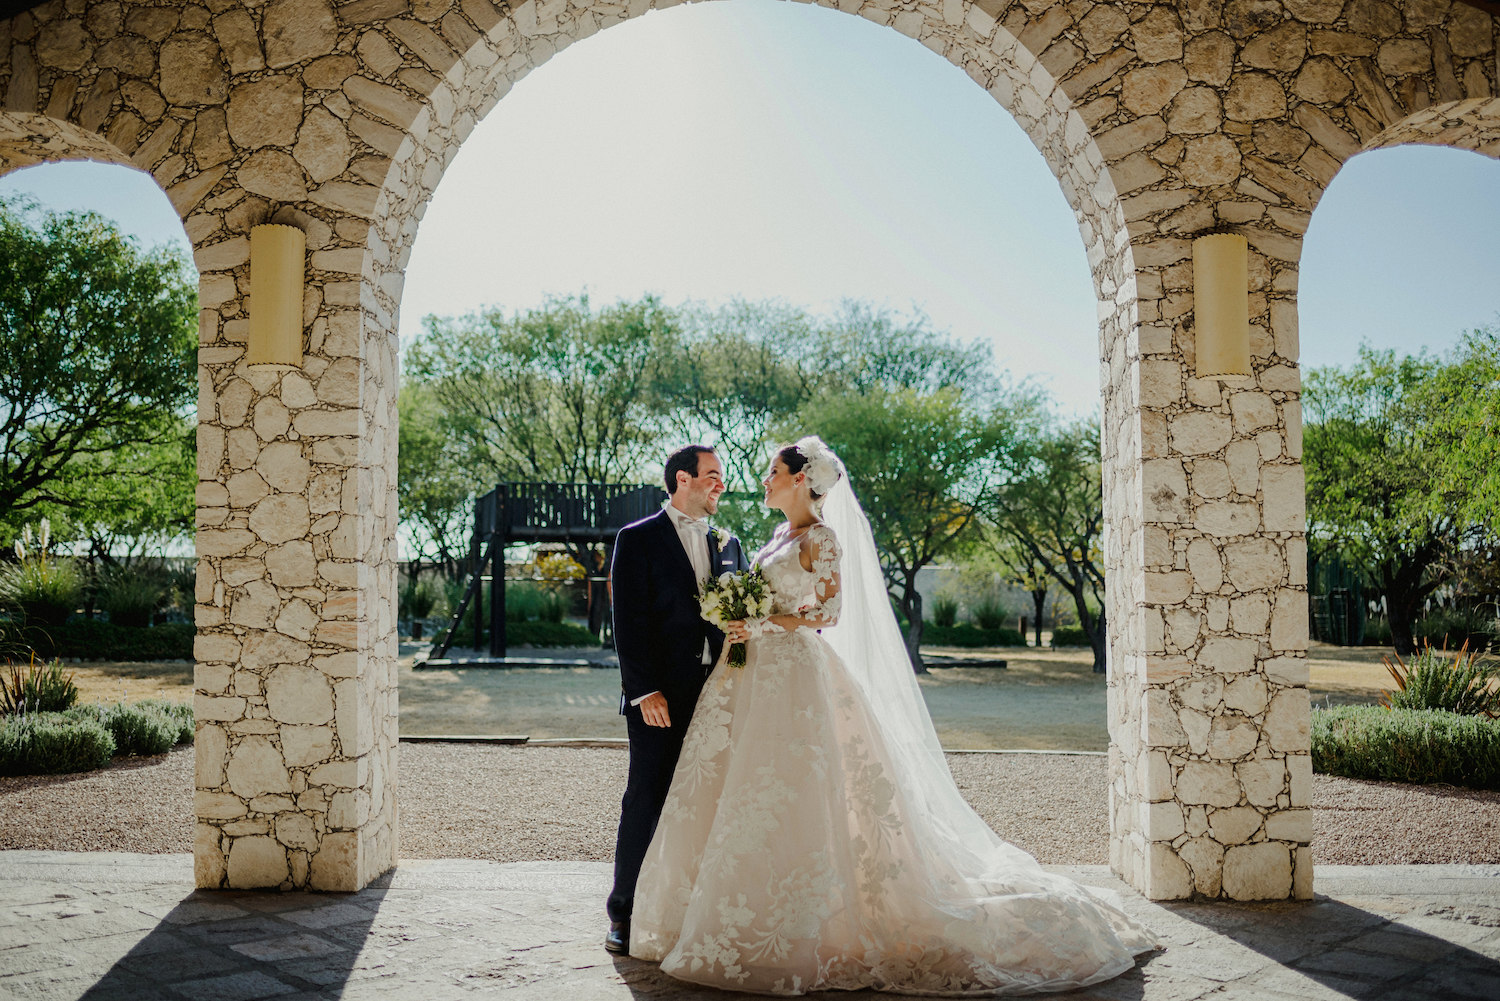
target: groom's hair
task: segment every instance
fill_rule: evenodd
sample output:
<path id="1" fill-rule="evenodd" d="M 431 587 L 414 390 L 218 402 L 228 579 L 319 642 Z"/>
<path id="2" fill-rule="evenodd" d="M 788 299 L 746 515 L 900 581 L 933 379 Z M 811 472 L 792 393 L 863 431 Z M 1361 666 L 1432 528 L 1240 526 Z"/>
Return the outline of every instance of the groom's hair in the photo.
<path id="1" fill-rule="evenodd" d="M 664 481 L 669 495 L 675 493 L 677 486 L 676 473 L 682 471 L 695 478 L 698 474 L 699 456 L 704 453 L 712 454 L 714 450 L 708 446 L 697 444 L 691 444 L 678 449 L 668 457 L 664 472 Z"/>

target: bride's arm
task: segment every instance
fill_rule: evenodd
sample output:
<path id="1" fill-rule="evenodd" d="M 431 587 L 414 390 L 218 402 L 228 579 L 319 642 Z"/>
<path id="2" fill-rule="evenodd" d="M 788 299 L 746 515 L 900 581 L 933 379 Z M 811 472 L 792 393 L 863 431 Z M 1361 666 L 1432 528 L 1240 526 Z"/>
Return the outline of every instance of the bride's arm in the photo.
<path id="1" fill-rule="evenodd" d="M 789 631 L 801 627 L 818 629 L 830 627 L 837 624 L 841 608 L 841 581 L 839 569 L 840 555 L 837 543 L 831 531 L 821 526 L 804 536 L 799 553 L 803 568 L 814 574 L 813 602 L 800 608 L 795 613 L 772 615 L 770 621 Z"/>
<path id="2" fill-rule="evenodd" d="M 768 631 L 791 630 L 801 627 L 817 629 L 831 627 L 837 623 L 841 606 L 839 562 L 840 555 L 837 542 L 831 531 L 821 527 L 808 533 L 801 542 L 799 554 L 803 567 L 815 575 L 813 590 L 814 601 L 792 613 L 773 614 L 766 619 L 726 623 L 726 635 L 731 642 L 742 642 Z"/>

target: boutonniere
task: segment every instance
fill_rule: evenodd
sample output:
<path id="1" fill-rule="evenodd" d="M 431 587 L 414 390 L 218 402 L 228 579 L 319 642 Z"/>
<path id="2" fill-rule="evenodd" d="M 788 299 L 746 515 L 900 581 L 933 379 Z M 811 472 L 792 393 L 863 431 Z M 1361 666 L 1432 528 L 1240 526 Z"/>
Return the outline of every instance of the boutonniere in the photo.
<path id="1" fill-rule="evenodd" d="M 727 543 L 730 537 L 728 533 L 717 527 L 710 527 L 709 533 L 713 540 L 716 548 L 721 550 Z"/>

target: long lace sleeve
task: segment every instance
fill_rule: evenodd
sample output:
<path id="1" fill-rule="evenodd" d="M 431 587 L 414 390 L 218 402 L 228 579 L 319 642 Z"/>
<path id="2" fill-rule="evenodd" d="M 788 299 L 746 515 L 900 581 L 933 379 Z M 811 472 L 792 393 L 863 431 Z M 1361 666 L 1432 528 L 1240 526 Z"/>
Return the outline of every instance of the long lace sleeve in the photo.
<path id="1" fill-rule="evenodd" d="M 840 571 L 841 551 L 835 534 L 828 526 L 819 525 L 810 530 L 805 538 L 803 552 L 810 557 L 813 576 L 813 603 L 799 610 L 797 614 L 814 628 L 830 627 L 838 623 L 842 603 Z"/>

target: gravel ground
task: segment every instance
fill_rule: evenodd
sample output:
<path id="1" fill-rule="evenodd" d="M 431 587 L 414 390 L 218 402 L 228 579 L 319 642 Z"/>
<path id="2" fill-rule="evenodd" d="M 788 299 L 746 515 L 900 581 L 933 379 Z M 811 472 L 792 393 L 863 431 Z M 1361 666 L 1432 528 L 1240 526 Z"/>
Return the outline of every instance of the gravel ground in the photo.
<path id="1" fill-rule="evenodd" d="M 610 859 L 627 761 L 623 749 L 404 743 L 401 748 L 401 855 L 410 858 L 486 858 L 500 861 Z M 192 851 L 192 749 L 184 748 L 163 756 L 125 761 L 102 771 L 74 776 L 0 778 L 0 849 L 21 849 L 179 853 Z M 1315 861 L 1347 864 L 1500 863 L 1500 794 L 1438 786 L 1412 786 L 1315 776 Z M 1107 863 L 1106 760 L 1094 755 L 958 753 L 948 758 L 958 784 L 975 808 L 1000 835 L 1053 865 Z"/>

